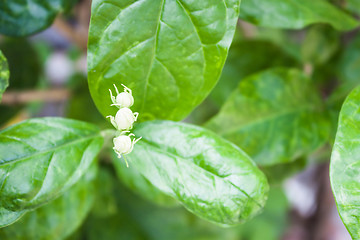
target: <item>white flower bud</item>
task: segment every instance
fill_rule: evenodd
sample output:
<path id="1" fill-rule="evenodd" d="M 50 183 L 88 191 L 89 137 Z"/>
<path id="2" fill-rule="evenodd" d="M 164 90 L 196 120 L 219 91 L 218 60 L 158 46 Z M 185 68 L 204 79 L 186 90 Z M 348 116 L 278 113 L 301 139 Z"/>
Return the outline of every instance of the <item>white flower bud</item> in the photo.
<path id="1" fill-rule="evenodd" d="M 133 148 L 133 143 L 130 137 L 126 135 L 121 135 L 113 139 L 114 146 L 113 148 L 118 155 L 125 154 L 127 154 L 131 152 Z"/>
<path id="2" fill-rule="evenodd" d="M 132 95 L 133 94 L 131 94 L 127 92 L 122 92 L 116 96 L 116 105 L 120 106 L 122 108 L 126 107 L 127 108 L 131 107 L 134 103 L 134 99 Z"/>
<path id="3" fill-rule="evenodd" d="M 132 129 L 133 125 L 133 124 L 136 120 L 136 115 L 128 108 L 122 108 L 120 109 L 119 109 L 115 116 L 115 123 L 117 127 L 118 130 L 127 130 Z"/>

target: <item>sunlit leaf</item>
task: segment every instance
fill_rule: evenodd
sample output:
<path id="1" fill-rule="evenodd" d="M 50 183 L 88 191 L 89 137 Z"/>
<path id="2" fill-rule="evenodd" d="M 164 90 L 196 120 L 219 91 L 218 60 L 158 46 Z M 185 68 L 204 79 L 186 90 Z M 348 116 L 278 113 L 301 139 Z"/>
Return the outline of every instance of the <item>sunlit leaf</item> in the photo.
<path id="1" fill-rule="evenodd" d="M 139 121 L 154 119 L 182 120 L 208 95 L 220 76 L 235 29 L 238 17 L 240 0 L 226 0 L 222 1 L 206 0 L 199 1 L 183 0 L 127 0 L 123 1 L 111 0 L 94 0 L 92 4 L 92 15 L 89 34 L 88 63 L 89 86 L 93 99 L 101 113 L 105 116 L 115 113 L 116 108 L 110 106 L 109 88 L 114 91 L 113 84 L 123 84 L 132 89 L 135 100 L 133 110 L 140 113 Z"/>
<path id="2" fill-rule="evenodd" d="M 126 156 L 130 166 L 134 168 L 154 186 L 164 193 L 176 199 L 190 211 L 207 220 L 217 223 L 231 225 L 243 222 L 257 214 L 263 207 L 267 198 L 268 184 L 264 175 L 244 152 L 233 144 L 223 139 L 217 135 L 205 129 L 187 124 L 168 121 L 154 121 L 140 124 L 134 131 L 136 136 L 142 136 L 141 140 L 137 143 L 132 153 Z M 124 164 L 124 159 L 116 159 Z"/>
<path id="3" fill-rule="evenodd" d="M 279 68 L 265 71 L 251 76 L 243 80 L 230 96 L 218 114 L 206 124 L 207 127 L 236 144 L 252 157 L 259 165 L 266 166 L 290 162 L 310 153 L 325 143 L 327 139 L 329 130 L 329 123 L 322 111 L 322 105 L 320 97 L 318 93 L 307 78 L 300 71 L 293 69 L 285 69 Z"/>
<path id="4" fill-rule="evenodd" d="M 93 205 L 95 197 L 95 193 L 94 180 L 96 176 L 97 166 L 92 166 L 86 174 L 71 188 L 61 196 L 53 201 L 33 211 L 28 212 L 17 222 L 7 227 L 0 230 L 0 238 L 3 240 L 55 240 L 63 239 L 75 231 L 82 223 Z"/>
<path id="5" fill-rule="evenodd" d="M 23 209 L 33 209 L 57 197 L 79 180 L 79 179 L 87 170 L 102 146 L 103 139 L 100 135 L 99 129 L 95 126 L 84 122 L 58 118 L 40 118 L 25 121 L 7 128 L 0 132 L 0 185 L 2 186 L 0 192 L 0 206 L 13 211 L 19 211 Z"/>
<path id="6" fill-rule="evenodd" d="M 359 217 L 360 213 L 360 87 L 357 87 L 349 96 L 341 109 L 338 128 L 331 158 L 330 171 L 330 177 L 332 188 L 335 198 L 340 216 L 354 240 L 360 238 L 360 221 Z"/>

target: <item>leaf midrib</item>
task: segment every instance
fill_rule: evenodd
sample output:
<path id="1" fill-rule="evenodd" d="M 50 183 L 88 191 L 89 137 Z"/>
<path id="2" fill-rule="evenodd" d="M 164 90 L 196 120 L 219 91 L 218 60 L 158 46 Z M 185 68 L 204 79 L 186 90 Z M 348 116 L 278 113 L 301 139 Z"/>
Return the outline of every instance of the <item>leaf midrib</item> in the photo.
<path id="1" fill-rule="evenodd" d="M 254 121 L 249 121 L 239 125 L 235 124 L 236 126 L 233 128 L 228 129 L 224 128 L 221 128 L 225 130 L 223 131 L 218 131 L 219 134 L 223 136 L 231 134 L 235 132 L 237 132 L 244 128 L 254 125 L 256 125 L 264 123 L 268 121 L 270 121 L 277 118 L 283 117 L 287 115 L 291 115 L 299 112 L 303 112 L 307 110 L 312 110 L 315 108 L 314 107 L 309 105 L 305 105 L 305 107 L 298 108 L 286 110 L 286 111 L 279 112 L 278 114 L 271 114 L 263 118 L 260 118 Z"/>
<path id="2" fill-rule="evenodd" d="M 81 138 L 59 145 L 55 147 L 51 147 L 51 148 L 40 151 L 38 151 L 34 154 L 29 155 L 31 156 L 26 156 L 19 158 L 15 159 L 7 160 L 4 162 L 0 162 L 0 167 L 3 166 L 16 163 L 34 157 L 49 153 L 54 152 L 59 149 L 85 141 L 90 139 L 94 139 L 98 137 L 101 137 L 99 133 L 98 133 L 85 137 Z"/>
<path id="3" fill-rule="evenodd" d="M 197 168 L 200 168 L 201 170 L 206 172 L 209 173 L 216 178 L 219 178 L 231 185 L 237 189 L 241 192 L 249 199 L 255 203 L 260 207 L 262 207 L 262 205 L 256 201 L 245 191 L 230 181 L 219 176 L 195 164 L 193 161 L 189 160 L 192 157 L 185 157 L 176 155 L 173 153 L 166 151 L 150 141 L 144 138 L 143 137 L 141 141 L 144 142 L 152 147 L 165 154 L 165 155 L 169 155 L 174 157 L 177 159 L 183 159 L 193 165 Z"/>

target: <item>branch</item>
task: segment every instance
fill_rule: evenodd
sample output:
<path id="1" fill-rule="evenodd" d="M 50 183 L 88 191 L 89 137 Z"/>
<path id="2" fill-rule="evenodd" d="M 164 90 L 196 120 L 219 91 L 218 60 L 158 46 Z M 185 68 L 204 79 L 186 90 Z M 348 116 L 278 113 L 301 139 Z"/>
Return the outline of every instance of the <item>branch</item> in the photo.
<path id="1" fill-rule="evenodd" d="M 2 100 L 1 104 L 8 105 L 18 105 L 33 102 L 61 102 L 66 100 L 70 97 L 71 93 L 68 89 L 61 88 L 57 88 L 59 89 L 37 90 L 15 91 L 8 91 L 3 94 Z"/>

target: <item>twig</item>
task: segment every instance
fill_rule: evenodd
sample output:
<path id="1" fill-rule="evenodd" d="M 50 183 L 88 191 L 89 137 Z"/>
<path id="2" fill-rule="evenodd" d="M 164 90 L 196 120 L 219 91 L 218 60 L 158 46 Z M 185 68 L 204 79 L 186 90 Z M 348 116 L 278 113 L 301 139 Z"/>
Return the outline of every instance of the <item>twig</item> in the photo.
<path id="1" fill-rule="evenodd" d="M 244 37 L 250 39 L 255 37 L 256 33 L 256 27 L 253 25 L 249 23 L 239 19 L 238 21 L 238 25 L 242 32 Z"/>
<path id="2" fill-rule="evenodd" d="M 311 77 L 313 73 L 314 69 L 313 65 L 310 63 L 305 63 L 303 67 L 303 71 L 306 76 Z"/>
<path id="3" fill-rule="evenodd" d="M 17 105 L 32 102 L 59 102 L 67 100 L 70 96 L 71 95 L 69 89 L 59 88 L 58 89 L 38 90 L 15 91 L 8 91 L 3 94 L 3 98 L 2 99 L 1 104 L 8 105 Z"/>

